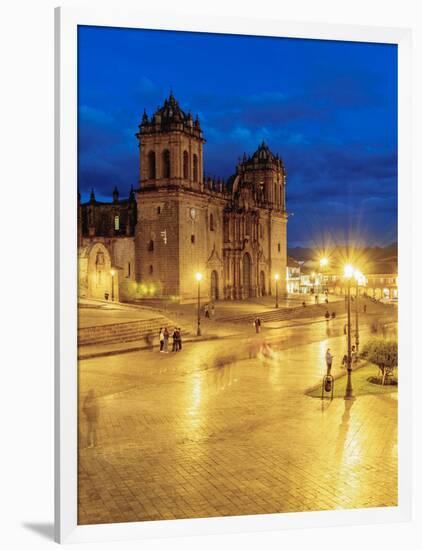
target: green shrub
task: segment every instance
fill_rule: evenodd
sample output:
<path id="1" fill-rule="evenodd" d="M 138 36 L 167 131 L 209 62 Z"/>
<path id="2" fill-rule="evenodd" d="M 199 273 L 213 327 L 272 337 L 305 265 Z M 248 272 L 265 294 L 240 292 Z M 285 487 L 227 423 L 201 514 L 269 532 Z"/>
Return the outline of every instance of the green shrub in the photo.
<path id="1" fill-rule="evenodd" d="M 393 370 L 398 367 L 398 344 L 396 340 L 386 340 L 379 338 L 372 338 L 363 347 L 361 355 L 370 362 L 376 364 L 383 374 L 391 374 Z"/>

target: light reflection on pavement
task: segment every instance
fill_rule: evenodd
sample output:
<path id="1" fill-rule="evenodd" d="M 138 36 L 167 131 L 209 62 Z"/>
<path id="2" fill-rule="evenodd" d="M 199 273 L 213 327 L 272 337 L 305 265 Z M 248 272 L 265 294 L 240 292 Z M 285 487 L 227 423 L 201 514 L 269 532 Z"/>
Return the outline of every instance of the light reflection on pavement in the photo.
<path id="1" fill-rule="evenodd" d="M 342 320 L 280 330 L 268 330 L 259 335 L 226 338 L 215 341 L 186 344 L 180 353 L 161 354 L 156 351 L 145 351 L 79 362 L 80 403 L 90 388 L 96 390 L 100 411 L 97 425 L 98 447 L 87 449 L 84 413 L 80 410 L 79 495 L 79 524 L 282 512 L 395 505 L 397 501 L 397 402 L 392 395 L 360 396 L 354 401 L 336 400 L 324 403 L 303 395 L 307 388 L 322 381 L 326 348 L 330 347 L 334 356 L 333 374 L 339 372 L 345 345 Z M 368 337 L 368 327 L 362 327 L 361 343 Z M 262 353 L 264 341 L 270 345 L 271 352 Z"/>

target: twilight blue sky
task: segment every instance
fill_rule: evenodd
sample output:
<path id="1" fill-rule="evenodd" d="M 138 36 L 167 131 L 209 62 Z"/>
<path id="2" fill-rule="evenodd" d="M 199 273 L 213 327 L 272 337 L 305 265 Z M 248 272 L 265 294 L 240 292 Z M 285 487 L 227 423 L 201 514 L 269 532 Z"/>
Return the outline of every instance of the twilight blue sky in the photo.
<path id="1" fill-rule="evenodd" d="M 204 146 L 204 173 L 226 178 L 234 172 L 237 159 L 245 152 L 252 154 L 263 139 L 283 158 L 287 173 L 287 207 L 294 215 L 288 220 L 288 246 L 323 246 L 331 242 L 343 242 L 351 238 L 361 243 L 385 245 L 397 239 L 397 49 L 392 45 L 177 32 L 85 27 L 80 27 L 78 47 L 78 132 L 78 178 L 83 200 L 87 198 L 93 186 L 99 199 L 109 199 L 115 184 L 124 196 L 131 186 L 138 187 L 138 149 L 135 135 L 144 107 L 149 115 L 162 104 L 171 89 L 184 110 L 198 113 L 207 142 Z"/>

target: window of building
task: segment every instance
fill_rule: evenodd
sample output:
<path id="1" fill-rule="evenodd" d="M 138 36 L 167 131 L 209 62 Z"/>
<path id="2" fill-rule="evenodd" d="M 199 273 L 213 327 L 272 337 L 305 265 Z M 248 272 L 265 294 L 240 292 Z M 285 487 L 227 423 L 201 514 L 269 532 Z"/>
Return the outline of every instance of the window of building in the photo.
<path id="1" fill-rule="evenodd" d="M 189 177 L 189 156 L 187 151 L 184 151 L 183 156 L 183 177 L 184 179 L 188 179 Z"/>
<path id="2" fill-rule="evenodd" d="M 198 181 L 198 157 L 195 153 L 193 156 L 193 179 L 195 182 Z"/>
<path id="3" fill-rule="evenodd" d="M 152 252 L 153 250 L 154 252 L 154 241 L 152 240 L 150 240 L 148 246 L 148 251 Z"/>
<path id="4" fill-rule="evenodd" d="M 162 156 L 162 174 L 163 178 L 170 178 L 170 171 L 171 173 L 170 166 L 170 154 L 169 150 L 164 150 Z"/>
<path id="5" fill-rule="evenodd" d="M 157 208 L 157 214 L 160 214 L 161 212 L 161 208 L 159 205 Z"/>
<path id="6" fill-rule="evenodd" d="M 210 231 L 214 231 L 214 218 L 212 213 L 211 212 L 209 219 L 209 225 Z"/>
<path id="7" fill-rule="evenodd" d="M 191 236 L 191 243 L 194 244 L 195 244 L 195 236 L 193 233 Z"/>
<path id="8" fill-rule="evenodd" d="M 156 177 L 156 160 L 155 153 L 154 151 L 150 151 L 148 155 L 148 175 L 149 179 L 155 179 Z"/>
<path id="9" fill-rule="evenodd" d="M 131 266 L 130 262 L 128 262 L 127 271 L 127 277 L 130 277 L 131 275 Z"/>
<path id="10" fill-rule="evenodd" d="M 151 264 L 149 267 L 149 274 L 153 274 L 153 267 Z"/>
<path id="11" fill-rule="evenodd" d="M 119 215 L 116 215 L 114 218 L 114 227 L 115 231 L 119 231 L 120 227 L 120 219 Z"/>
<path id="12" fill-rule="evenodd" d="M 278 252 L 281 252 L 281 243 L 278 243 Z"/>

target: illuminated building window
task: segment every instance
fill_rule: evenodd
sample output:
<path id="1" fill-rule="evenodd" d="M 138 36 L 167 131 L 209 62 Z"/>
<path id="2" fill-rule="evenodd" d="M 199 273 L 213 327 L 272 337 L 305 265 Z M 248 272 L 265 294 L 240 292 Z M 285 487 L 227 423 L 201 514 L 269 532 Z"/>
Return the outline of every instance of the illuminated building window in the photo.
<path id="1" fill-rule="evenodd" d="M 114 218 L 114 227 L 117 232 L 120 228 L 120 218 L 117 214 Z"/>

